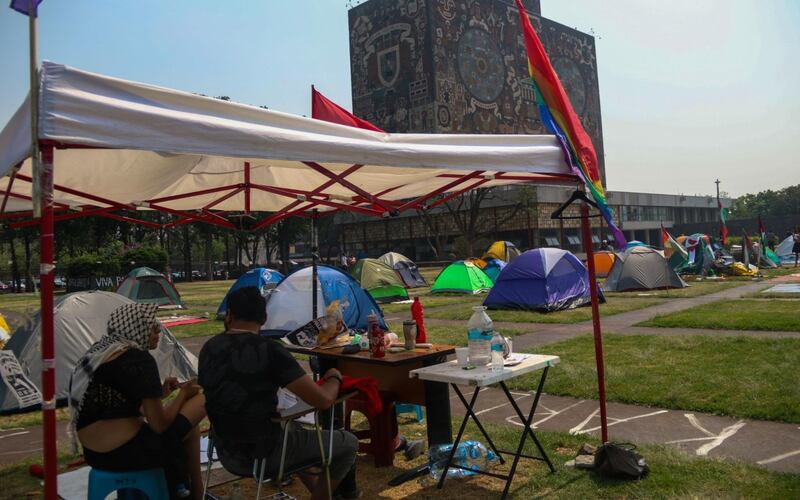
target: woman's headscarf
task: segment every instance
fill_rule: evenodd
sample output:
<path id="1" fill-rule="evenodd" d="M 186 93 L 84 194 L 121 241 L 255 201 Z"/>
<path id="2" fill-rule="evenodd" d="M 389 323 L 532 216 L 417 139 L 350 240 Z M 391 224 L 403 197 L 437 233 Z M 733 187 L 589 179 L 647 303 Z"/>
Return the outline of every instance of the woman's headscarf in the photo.
<path id="1" fill-rule="evenodd" d="M 86 353 L 77 363 L 71 377 L 70 386 L 69 406 L 71 410 L 73 427 L 77 422 L 85 394 L 97 369 L 113 355 L 125 349 L 133 348 L 145 351 L 149 350 L 149 340 L 151 327 L 156 321 L 157 305 L 151 304 L 130 303 L 122 306 L 112 312 L 107 323 L 107 333 L 90 347 Z"/>

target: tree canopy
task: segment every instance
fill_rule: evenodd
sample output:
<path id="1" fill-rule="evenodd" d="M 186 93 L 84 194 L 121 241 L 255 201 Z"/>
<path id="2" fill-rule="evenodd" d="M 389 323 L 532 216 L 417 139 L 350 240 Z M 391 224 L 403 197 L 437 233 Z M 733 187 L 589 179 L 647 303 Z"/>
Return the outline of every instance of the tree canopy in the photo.
<path id="1" fill-rule="evenodd" d="M 760 216 L 780 216 L 800 213 L 800 183 L 777 191 L 769 190 L 762 191 L 754 194 L 746 194 L 737 198 L 733 203 L 731 217 L 740 219 L 745 218 L 752 218 Z"/>

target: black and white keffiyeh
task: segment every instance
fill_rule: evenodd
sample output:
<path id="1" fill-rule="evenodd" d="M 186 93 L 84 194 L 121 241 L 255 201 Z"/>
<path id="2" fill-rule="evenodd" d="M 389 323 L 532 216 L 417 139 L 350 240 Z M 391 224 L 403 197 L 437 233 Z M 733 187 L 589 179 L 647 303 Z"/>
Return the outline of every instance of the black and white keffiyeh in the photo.
<path id="1" fill-rule="evenodd" d="M 133 348 L 148 351 L 151 326 L 156 322 L 157 304 L 148 304 L 132 303 L 123 305 L 112 312 L 107 323 L 107 334 L 90 347 L 86 353 L 78 362 L 71 376 L 70 385 L 69 405 L 71 412 L 73 430 L 77 422 L 83 403 L 84 396 L 97 369 L 113 355 L 125 349 Z"/>

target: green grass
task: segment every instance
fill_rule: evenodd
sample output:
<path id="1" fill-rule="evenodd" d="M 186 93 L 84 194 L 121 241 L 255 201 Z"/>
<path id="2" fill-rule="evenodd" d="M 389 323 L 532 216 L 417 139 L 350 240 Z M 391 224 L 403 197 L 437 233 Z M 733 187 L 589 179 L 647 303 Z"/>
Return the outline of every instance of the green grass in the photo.
<path id="1" fill-rule="evenodd" d="M 719 338 L 704 336 L 666 337 L 605 335 L 604 343 L 608 400 L 634 404 L 706 412 L 748 418 L 800 423 L 800 384 L 792 383 L 800 362 L 800 339 L 758 339 L 749 337 Z M 592 399 L 597 399 L 596 374 L 593 337 L 581 337 L 537 348 L 537 352 L 561 356 L 561 363 L 549 372 L 545 389 L 547 393 Z M 512 385 L 517 389 L 531 389 L 538 380 L 538 375 L 527 375 L 513 380 Z"/>
<path id="2" fill-rule="evenodd" d="M 532 311 L 502 310 L 491 310 L 487 312 L 494 321 L 501 322 L 534 323 L 578 323 L 591 320 L 591 307 L 586 307 L 548 313 L 543 313 Z M 648 297 L 625 298 L 615 297 L 608 297 L 606 303 L 600 305 L 600 316 L 608 316 L 652 306 L 664 303 L 664 299 Z M 467 321 L 472 313 L 471 304 L 437 310 L 426 311 L 426 317 L 441 319 L 460 320 Z"/>
<path id="3" fill-rule="evenodd" d="M 466 324 L 462 327 L 434 325 L 426 325 L 426 329 L 427 341 L 431 343 L 444 344 L 459 346 L 467 346 L 467 341 Z M 531 332 L 531 330 L 521 329 L 504 328 L 498 330 L 502 335 L 511 337 Z M 402 340 L 402 323 L 394 323 L 390 322 L 388 325 L 391 331 L 395 332 Z"/>
<path id="4" fill-rule="evenodd" d="M 0 415 L 0 430 L 4 430 L 16 428 L 22 428 L 36 426 L 42 424 L 42 412 L 39 410 L 29 412 L 4 415 Z M 56 410 L 56 417 L 57 421 L 68 421 L 70 418 L 70 413 L 68 408 L 63 407 Z"/>
<path id="5" fill-rule="evenodd" d="M 754 292 L 743 295 L 742 298 L 763 299 L 774 299 L 795 300 L 800 299 L 800 292 L 796 293 L 791 292 L 787 293 L 763 292 Z"/>
<path id="6" fill-rule="evenodd" d="M 651 297 L 675 299 L 680 298 L 691 298 L 706 295 L 741 286 L 746 284 L 746 282 L 738 281 L 693 281 L 688 283 L 690 287 L 678 289 L 657 290 L 634 292 L 603 292 L 607 298 L 612 297 L 634 298 L 637 297 Z"/>
<path id="7" fill-rule="evenodd" d="M 643 326 L 682 328 L 698 328 L 744 330 L 779 331 L 791 331 L 800 332 L 800 306 L 794 301 L 790 301 L 742 299 L 736 300 L 719 301 L 695 307 L 686 310 L 664 315 L 659 315 L 638 325 Z"/>
<path id="8" fill-rule="evenodd" d="M 184 338 L 188 337 L 212 335 L 220 333 L 224 331 L 224 324 L 222 320 L 215 320 L 213 319 L 206 322 L 170 327 L 170 330 L 176 338 Z"/>
<path id="9" fill-rule="evenodd" d="M 636 450 L 644 456 L 651 470 L 648 477 L 639 481 L 627 481 L 603 478 L 594 473 L 565 466 L 565 462 L 572 459 L 585 441 L 597 446 L 598 441 L 591 437 L 541 431 L 537 435 L 557 471 L 553 473 L 540 461 L 521 459 L 508 498 L 521 499 L 548 498 L 563 499 L 692 498 L 752 498 L 757 499 L 796 498 L 800 489 L 800 475 L 778 473 L 744 463 L 708 458 L 692 457 L 673 448 L 656 445 L 642 445 Z M 407 482 L 397 487 L 386 486 L 389 480 L 400 473 L 425 463 L 428 458 L 424 455 L 412 461 L 397 459 L 393 467 L 375 468 L 370 457 L 362 456 L 358 458 L 358 481 L 365 498 L 398 499 L 402 498 L 427 499 L 454 498 L 465 500 L 498 498 L 504 486 L 504 481 L 479 475 L 466 479 L 448 479 L 442 490 L 436 489 L 436 483 L 428 476 Z M 519 438 L 519 427 L 486 424 L 487 430 L 501 449 L 515 449 Z M 400 432 L 415 439 L 424 437 L 424 426 L 416 424 L 403 424 Z M 255 486 L 253 480 L 241 480 L 241 490 L 248 498 L 254 496 Z M 286 491 L 299 498 L 307 497 L 307 493 L 296 480 Z M 484 440 L 473 423 L 467 429 L 466 437 Z M 223 496 L 230 493 L 231 484 L 211 489 L 214 493 Z M 510 464 L 493 466 L 493 472 L 507 473 Z M 529 440 L 525 450 L 526 454 L 539 455 Z M 461 421 L 454 421 L 453 425 L 456 429 Z"/>
<path id="10" fill-rule="evenodd" d="M 465 304 L 476 305 L 480 304 L 486 295 L 471 296 L 473 295 L 421 295 L 420 300 L 427 313 L 427 311 L 437 307 L 447 306 L 459 304 Z M 411 304 L 387 304 L 380 307 L 385 314 L 389 314 L 410 311 Z"/>

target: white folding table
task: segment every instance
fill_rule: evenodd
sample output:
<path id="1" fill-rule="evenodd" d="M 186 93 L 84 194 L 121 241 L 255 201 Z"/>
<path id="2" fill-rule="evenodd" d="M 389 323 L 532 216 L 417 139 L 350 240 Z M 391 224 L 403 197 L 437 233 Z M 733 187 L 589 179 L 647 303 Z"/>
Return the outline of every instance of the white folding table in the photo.
<path id="1" fill-rule="evenodd" d="M 458 366 L 456 361 L 438 364 L 409 371 L 409 377 L 429 381 L 450 384 L 467 410 L 437 486 L 442 489 L 449 468 L 465 468 L 453 463 L 453 459 L 469 419 L 472 418 L 490 446 L 498 456 L 501 463 L 505 463 L 503 454 L 514 457 L 508 474 L 504 475 L 487 471 L 468 469 L 474 472 L 506 480 L 506 484 L 501 498 L 505 499 L 508 494 L 520 457 L 544 461 L 553 473 L 555 469 L 531 427 L 534 414 L 539 401 L 549 368 L 561 362 L 559 356 L 532 354 L 515 354 L 511 356 L 521 360 L 517 365 L 507 367 L 497 372 L 491 371 L 489 366 L 466 370 Z M 523 428 L 516 452 L 504 451 L 497 448 L 474 412 L 474 406 L 481 388 L 498 383 L 523 424 Z M 527 418 L 522 412 L 505 383 L 508 380 L 539 370 L 543 370 Z M 522 453 L 525 442 L 529 436 L 538 449 L 541 456 L 526 455 Z M 474 386 L 475 390 L 469 402 L 465 398 L 458 385 Z"/>

